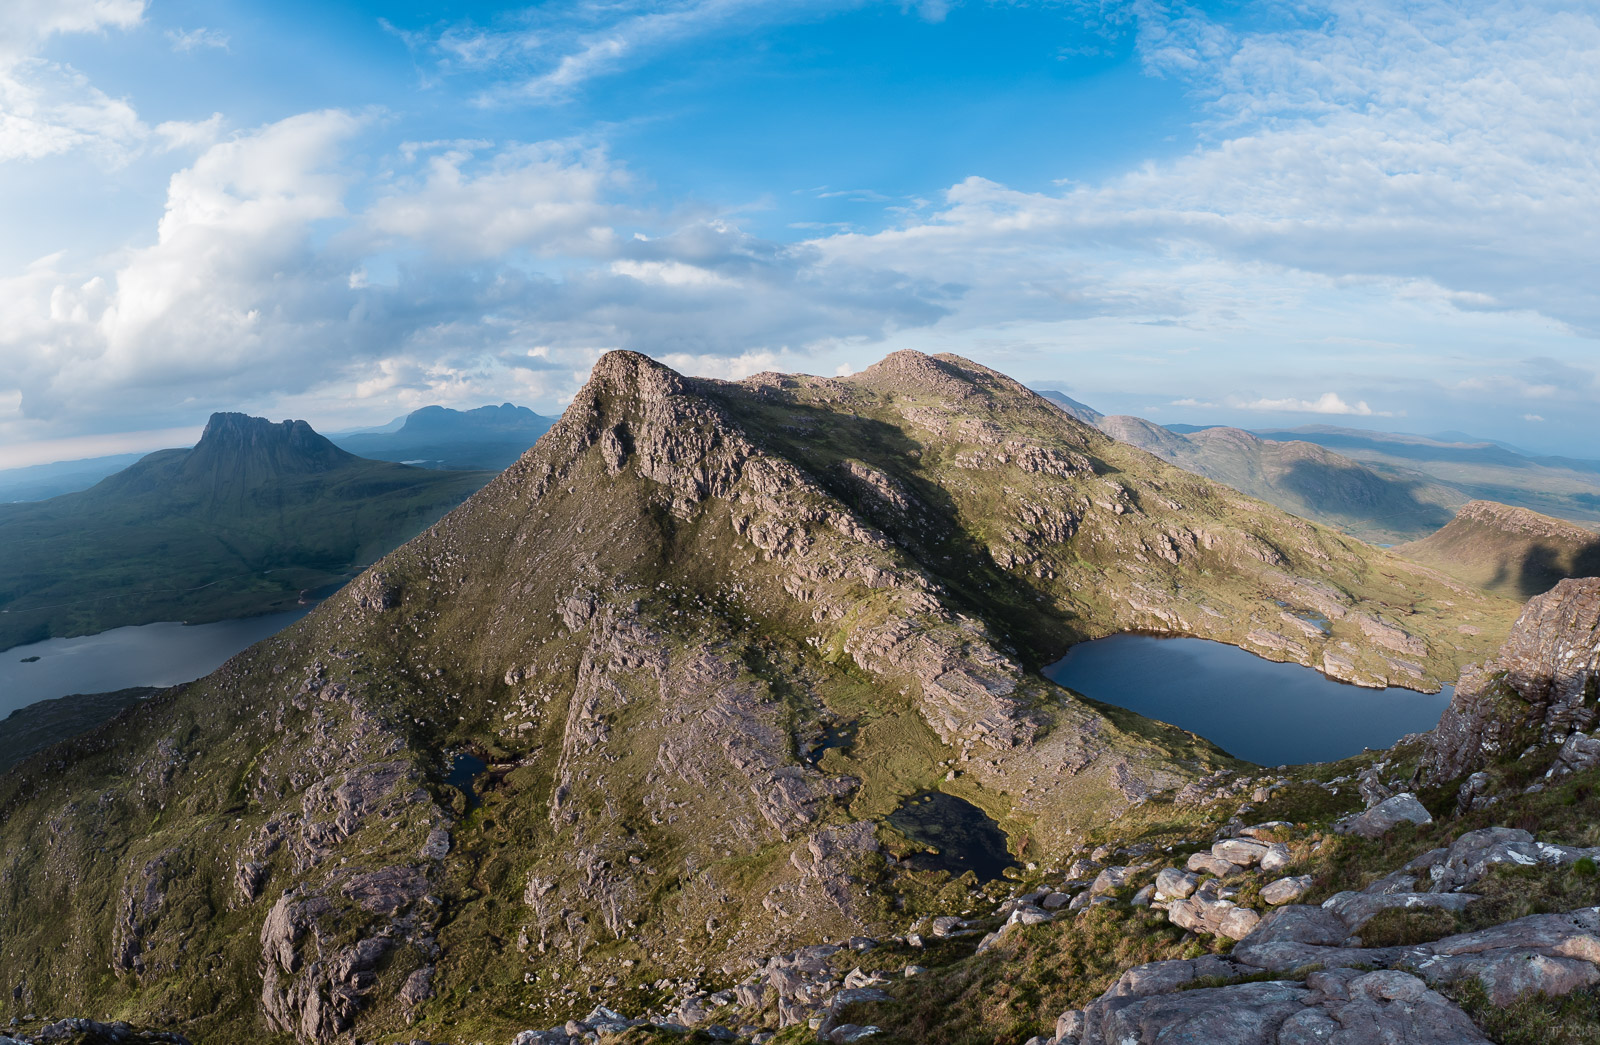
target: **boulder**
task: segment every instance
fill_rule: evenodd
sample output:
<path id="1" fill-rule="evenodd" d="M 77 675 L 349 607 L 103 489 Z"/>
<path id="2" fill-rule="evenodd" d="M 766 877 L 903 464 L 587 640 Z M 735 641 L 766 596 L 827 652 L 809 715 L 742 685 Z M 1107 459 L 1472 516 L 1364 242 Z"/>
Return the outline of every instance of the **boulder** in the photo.
<path id="1" fill-rule="evenodd" d="M 1420 824 L 1432 823 L 1432 818 L 1414 794 L 1407 792 L 1388 798 L 1362 813 L 1352 815 L 1337 822 L 1333 828 L 1337 833 L 1352 834 L 1366 838 L 1377 838 L 1387 833 L 1399 824 L 1405 822 Z"/>
<path id="2" fill-rule="evenodd" d="M 1190 856 L 1186 864 L 1187 869 L 1192 872 L 1212 874 L 1222 878 L 1242 870 L 1240 866 L 1219 857 L 1210 852 L 1200 852 Z"/>
<path id="3" fill-rule="evenodd" d="M 1491 827 L 1463 834 L 1436 859 L 1431 852 L 1425 866 L 1431 881 L 1430 892 L 1453 892 L 1473 885 L 1498 864 L 1533 866 L 1540 864 L 1556 866 L 1571 864 L 1582 858 L 1600 859 L 1600 848 L 1575 847 L 1535 841 L 1530 832 L 1500 827 Z"/>
<path id="4" fill-rule="evenodd" d="M 1266 853 L 1268 849 L 1265 843 L 1241 838 L 1227 838 L 1214 843 L 1211 849 L 1212 856 L 1242 867 L 1250 867 L 1256 865 Z"/>
<path id="5" fill-rule="evenodd" d="M 1306 983 L 1268 981 L 1130 997 L 1107 993 L 1084 1009 L 1077 1035 L 1057 1041 L 1125 1045 L 1190 1042 L 1212 1045 L 1310 1045 L 1327 1042 L 1367 1045 L 1402 1042 L 1412 1045 L 1476 1045 L 1487 1042 L 1462 1011 L 1415 976 L 1386 970 L 1361 974 L 1348 969 L 1311 974 Z"/>
<path id="6" fill-rule="evenodd" d="M 1269 843 L 1266 851 L 1261 857 L 1259 865 L 1262 871 L 1269 873 L 1278 871 L 1289 865 L 1292 859 L 1290 851 L 1287 845 L 1282 843 Z"/>
<path id="7" fill-rule="evenodd" d="M 1322 903 L 1322 908 L 1338 916 L 1351 933 L 1356 933 L 1373 917 L 1383 911 L 1395 908 L 1410 909 L 1435 908 L 1458 913 L 1480 897 L 1472 894 L 1458 893 L 1416 893 L 1412 892 L 1390 893 L 1340 892 Z"/>
<path id="8" fill-rule="evenodd" d="M 1093 896 L 1106 895 L 1125 887 L 1134 876 L 1147 869 L 1147 865 L 1132 865 L 1107 867 L 1100 872 L 1091 884 L 1089 892 Z"/>
<path id="9" fill-rule="evenodd" d="M 1155 899 L 1162 902 L 1187 898 L 1193 894 L 1198 886 L 1200 880 L 1196 874 L 1174 868 L 1166 868 L 1158 873 L 1155 880 Z"/>
<path id="10" fill-rule="evenodd" d="M 1261 890 L 1261 896 L 1264 902 L 1274 906 L 1279 906 L 1297 901 L 1309 891 L 1312 885 L 1312 878 L 1308 875 L 1282 878 L 1270 883 Z"/>

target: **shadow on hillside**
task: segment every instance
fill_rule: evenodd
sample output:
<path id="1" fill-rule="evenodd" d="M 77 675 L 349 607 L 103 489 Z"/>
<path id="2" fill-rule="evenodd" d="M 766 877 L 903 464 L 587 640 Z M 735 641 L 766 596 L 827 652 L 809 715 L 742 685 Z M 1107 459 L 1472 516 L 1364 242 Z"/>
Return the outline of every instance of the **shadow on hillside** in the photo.
<path id="1" fill-rule="evenodd" d="M 1548 591 L 1563 579 L 1600 576 L 1600 539 L 1574 551 L 1547 543 L 1537 543 L 1526 549 L 1514 572 L 1503 562 L 1491 585 L 1492 589 L 1515 595 L 1525 600 Z"/>
<path id="2" fill-rule="evenodd" d="M 1454 511 L 1441 505 L 1419 499 L 1415 491 L 1423 485 L 1420 481 L 1383 478 L 1361 467 L 1339 467 L 1303 458 L 1294 462 L 1279 481 L 1280 485 L 1320 512 L 1354 518 L 1361 518 L 1421 537 L 1442 527 L 1454 517 Z"/>
<path id="3" fill-rule="evenodd" d="M 899 428 L 883 421 L 796 403 L 753 402 L 730 396 L 719 399 L 752 435 L 757 435 L 900 546 L 963 604 L 1012 640 L 1027 659 L 1042 663 L 1045 655 L 1088 637 L 1065 611 L 1046 612 L 1057 600 L 1038 580 L 1020 571 L 1009 571 L 994 561 L 987 544 L 964 526 L 960 510 L 948 491 L 924 475 L 924 447 Z M 844 462 L 854 458 L 891 477 L 913 503 L 910 512 L 896 509 L 848 471 Z"/>

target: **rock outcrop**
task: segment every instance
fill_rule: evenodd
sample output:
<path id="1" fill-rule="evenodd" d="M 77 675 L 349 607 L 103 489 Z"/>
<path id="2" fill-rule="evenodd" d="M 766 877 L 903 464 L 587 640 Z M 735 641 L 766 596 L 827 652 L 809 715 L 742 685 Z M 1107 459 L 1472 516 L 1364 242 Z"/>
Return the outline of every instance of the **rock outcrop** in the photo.
<path id="1" fill-rule="evenodd" d="M 1550 592 L 1529 600 L 1499 655 L 1487 664 L 1467 668 L 1437 729 L 1427 736 L 1427 767 L 1437 778 L 1452 779 L 1518 752 L 1524 745 L 1562 740 L 1575 731 L 1593 729 L 1600 713 L 1600 578 L 1561 581 Z"/>

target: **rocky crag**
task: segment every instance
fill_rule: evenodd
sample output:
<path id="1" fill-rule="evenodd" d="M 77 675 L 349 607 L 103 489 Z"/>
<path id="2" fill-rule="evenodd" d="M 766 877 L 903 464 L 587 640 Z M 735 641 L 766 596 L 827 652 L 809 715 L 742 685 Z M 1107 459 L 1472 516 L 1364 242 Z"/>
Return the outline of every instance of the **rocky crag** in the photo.
<path id="1" fill-rule="evenodd" d="M 1008 378 L 961 359 L 900 353 L 848 380 L 764 374 L 739 383 L 690 380 L 636 354 L 611 353 L 547 436 L 478 495 L 286 631 L 196 684 L 142 702 L 102 729 L 33 757 L 0 780 L 0 1012 L 100 1012 L 207 1041 L 488 1040 L 590 1013 L 601 995 L 619 1011 L 677 1011 L 765 974 L 774 1023 L 803 1028 L 830 992 L 810 973 L 826 940 L 887 939 L 917 917 L 963 917 L 973 884 L 915 868 L 924 845 L 891 828 L 886 816 L 914 794 L 938 788 L 980 807 L 1006 830 L 1017 866 L 1054 867 L 1110 822 L 1195 811 L 1235 786 L 1241 765 L 1189 733 L 1084 703 L 1037 673 L 1073 641 L 1133 628 L 1212 636 L 1361 682 L 1433 688 L 1494 648 L 1514 607 L 1172 467 L 1076 422 Z"/>

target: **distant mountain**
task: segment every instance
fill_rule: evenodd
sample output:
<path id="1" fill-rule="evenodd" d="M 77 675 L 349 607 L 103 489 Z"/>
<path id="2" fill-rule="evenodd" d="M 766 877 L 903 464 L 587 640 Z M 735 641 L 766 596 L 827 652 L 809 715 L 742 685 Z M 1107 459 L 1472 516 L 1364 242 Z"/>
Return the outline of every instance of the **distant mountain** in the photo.
<path id="1" fill-rule="evenodd" d="M 131 453 L 36 465 L 11 469 L 0 470 L 0 503 L 41 500 L 86 489 L 108 476 L 139 461 L 145 454 Z"/>
<path id="2" fill-rule="evenodd" d="M 1419 473 L 1384 475 L 1311 442 L 1270 442 L 1241 429 L 1227 427 L 1163 426 L 1129 415 L 1101 415 L 1089 409 L 1096 419 L 1090 422 L 1115 439 L 1139 447 L 1179 467 L 1227 485 L 1297 515 L 1343 529 L 1368 541 L 1386 544 L 1413 539 L 1432 532 L 1451 520 L 1453 508 L 1467 498 Z"/>
<path id="3" fill-rule="evenodd" d="M 484 484 L 490 472 L 438 472 L 359 458 L 333 445 L 303 421 L 270 422 L 240 414 L 214 414 L 195 448 L 154 452 L 85 491 L 40 501 L 0 507 L 0 649 L 45 638 L 92 633 L 111 627 L 162 620 L 214 620 L 276 611 L 296 604 L 302 592 L 334 585 L 420 531 Z"/>
<path id="4" fill-rule="evenodd" d="M 1432 437 L 1318 425 L 1259 431 L 1254 433 L 1267 440 L 1312 442 L 1354 459 L 1385 475 L 1420 472 L 1459 491 L 1467 499 L 1490 500 L 1584 523 L 1600 523 L 1600 461 L 1556 456 L 1526 456 L 1503 444 L 1485 440 L 1454 442 Z"/>
<path id="5" fill-rule="evenodd" d="M 333 441 L 343 448 L 364 457 L 445 469 L 503 469 L 515 461 L 555 422 L 526 408 L 507 403 L 462 411 L 436 406 L 424 407 L 407 415 L 399 425 L 333 436 Z"/>
<path id="6" fill-rule="evenodd" d="M 1104 414 L 1053 389 L 1032 389 L 1039 395 L 1059 407 L 1070 416 L 1087 424 L 1096 425 Z"/>
<path id="7" fill-rule="evenodd" d="M 1499 594 L 1526 599 L 1552 589 L 1562 578 L 1600 576 L 1600 535 L 1559 519 L 1491 501 L 1473 501 L 1463 507 L 1449 524 L 1426 539 L 1396 547 L 1397 553 L 1478 587 Z"/>

